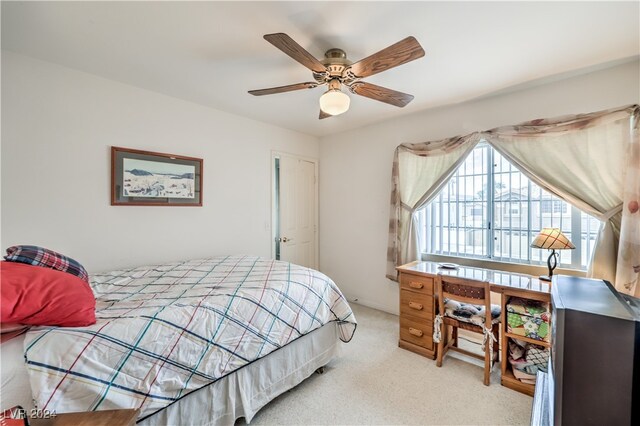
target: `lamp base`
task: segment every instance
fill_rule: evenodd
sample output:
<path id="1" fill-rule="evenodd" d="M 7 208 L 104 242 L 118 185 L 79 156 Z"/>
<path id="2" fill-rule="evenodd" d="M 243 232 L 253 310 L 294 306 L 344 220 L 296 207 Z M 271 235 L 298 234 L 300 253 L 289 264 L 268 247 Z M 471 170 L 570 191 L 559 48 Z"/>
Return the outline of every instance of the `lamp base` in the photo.
<path id="1" fill-rule="evenodd" d="M 543 281 L 546 281 L 551 282 L 552 280 L 553 279 L 549 276 L 539 276 L 539 279 Z"/>

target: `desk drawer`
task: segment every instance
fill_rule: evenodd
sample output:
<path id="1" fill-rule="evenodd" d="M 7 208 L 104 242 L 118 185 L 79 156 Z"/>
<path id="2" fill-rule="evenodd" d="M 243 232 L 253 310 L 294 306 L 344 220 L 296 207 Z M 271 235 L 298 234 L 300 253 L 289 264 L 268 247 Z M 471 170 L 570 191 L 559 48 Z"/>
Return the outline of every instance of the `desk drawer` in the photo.
<path id="1" fill-rule="evenodd" d="M 417 321 L 407 317 L 400 317 L 400 339 L 413 344 L 432 350 L 433 348 L 433 323 L 428 320 Z"/>
<path id="2" fill-rule="evenodd" d="M 402 273 L 400 276 L 400 285 L 401 289 L 411 290 L 412 291 L 430 295 L 434 295 L 434 279 L 431 277 Z"/>
<path id="3" fill-rule="evenodd" d="M 403 288 L 400 292 L 400 315 L 403 317 L 407 315 L 425 319 L 432 320 L 434 315 L 434 305 L 433 296 L 426 294 L 405 290 Z"/>

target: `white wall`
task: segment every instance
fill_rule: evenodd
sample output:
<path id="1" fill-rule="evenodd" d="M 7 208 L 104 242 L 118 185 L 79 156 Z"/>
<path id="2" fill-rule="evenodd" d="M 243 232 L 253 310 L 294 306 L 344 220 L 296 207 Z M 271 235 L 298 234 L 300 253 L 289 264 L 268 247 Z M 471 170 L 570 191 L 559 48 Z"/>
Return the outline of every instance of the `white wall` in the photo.
<path id="1" fill-rule="evenodd" d="M 276 127 L 9 52 L 2 51 L 2 164 L 1 249 L 14 244 L 37 244 L 59 251 L 77 259 L 91 272 L 155 262 L 225 254 L 241 253 L 271 256 L 270 211 L 270 169 L 271 149 L 315 158 L 319 155 L 317 138 Z M 144 207 L 110 206 L 110 149 L 111 145 L 204 158 L 204 207 Z"/>
<path id="2" fill-rule="evenodd" d="M 359 129 L 321 138 L 320 177 L 320 269 L 335 280 L 350 300 L 358 298 L 361 303 L 393 313 L 398 313 L 398 284 L 385 278 L 389 210 L 391 165 L 395 147 L 401 143 L 423 142 L 525 121 L 531 119 L 594 111 L 640 102 L 639 85 L 639 65 L 636 61 L 599 71 L 511 93 L 422 112 Z"/>

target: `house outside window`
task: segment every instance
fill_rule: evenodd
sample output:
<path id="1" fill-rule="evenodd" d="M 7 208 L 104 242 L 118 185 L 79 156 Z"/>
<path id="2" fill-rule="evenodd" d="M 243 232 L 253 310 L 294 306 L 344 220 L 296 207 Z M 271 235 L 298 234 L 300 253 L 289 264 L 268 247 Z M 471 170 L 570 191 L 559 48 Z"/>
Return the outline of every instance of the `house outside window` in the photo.
<path id="1" fill-rule="evenodd" d="M 495 260 L 509 262 L 539 265 L 546 263 L 548 251 L 531 248 L 530 243 L 543 227 L 558 227 L 574 244 L 577 249 L 560 251 L 559 266 L 574 269 L 586 270 L 600 225 L 599 221 L 539 187 L 520 172 L 488 144 L 480 143 L 474 149 L 440 193 L 431 203 L 416 213 L 419 224 L 419 242 L 424 253 Z"/>

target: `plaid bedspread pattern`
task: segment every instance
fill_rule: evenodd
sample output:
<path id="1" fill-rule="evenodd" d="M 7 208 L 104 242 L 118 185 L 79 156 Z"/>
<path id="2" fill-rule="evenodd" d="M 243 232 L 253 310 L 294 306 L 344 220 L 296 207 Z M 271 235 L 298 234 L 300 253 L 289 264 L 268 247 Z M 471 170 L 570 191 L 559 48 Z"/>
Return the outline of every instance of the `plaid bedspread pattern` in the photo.
<path id="1" fill-rule="evenodd" d="M 97 323 L 91 327 L 73 328 L 39 327 L 30 329 L 25 340 L 25 356 L 35 400 L 39 408 L 60 412 L 100 410 L 120 408 L 140 408 L 142 418 L 258 359 L 329 322 L 336 321 L 342 341 L 349 341 L 355 331 L 356 321 L 350 307 L 334 282 L 320 272 L 281 261 L 247 256 L 227 256 L 115 271 L 92 276 L 91 282 L 97 301 Z"/>

